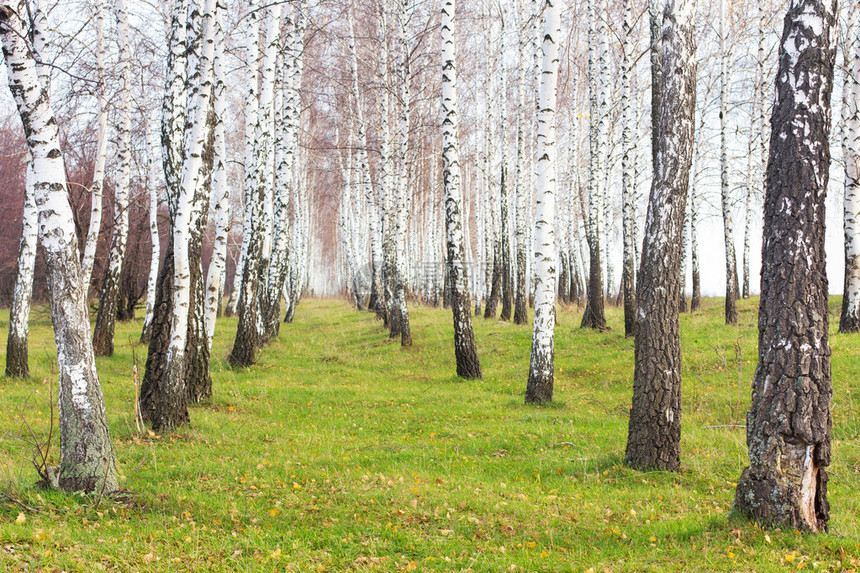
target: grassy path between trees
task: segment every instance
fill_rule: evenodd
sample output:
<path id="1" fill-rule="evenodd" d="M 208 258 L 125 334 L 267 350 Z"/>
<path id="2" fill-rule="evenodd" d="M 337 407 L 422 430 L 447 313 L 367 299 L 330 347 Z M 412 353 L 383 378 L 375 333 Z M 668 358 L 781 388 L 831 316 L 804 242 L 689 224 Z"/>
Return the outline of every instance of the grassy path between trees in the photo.
<path id="1" fill-rule="evenodd" d="M 134 430 L 132 356 L 145 360 L 146 347 L 137 343 L 142 320 L 117 325 L 115 356 L 97 361 L 123 487 L 136 493 L 131 503 L 64 495 L 38 490 L 29 446 L 12 436 L 0 436 L 0 570 L 133 571 L 780 571 L 790 569 L 860 571 L 860 336 L 835 335 L 840 299 L 831 300 L 834 400 L 833 462 L 829 490 L 833 518 L 829 535 L 800 535 L 727 520 L 736 481 L 746 462 L 744 423 L 756 359 L 756 300 L 741 301 L 739 327 L 723 325 L 721 299 L 708 299 L 702 312 L 681 317 L 684 369 L 682 473 L 633 472 L 622 463 L 632 387 L 633 341 L 624 339 L 621 310 L 608 309 L 609 334 L 579 330 L 580 309 L 560 310 L 556 342 L 556 404 L 542 408 L 523 405 L 532 328 L 475 319 L 476 337 L 485 380 L 467 383 L 455 377 L 450 310 L 411 308 L 414 348 L 401 351 L 369 313 L 358 313 L 341 301 L 304 299 L 292 325 L 282 325 L 281 335 L 249 370 L 230 370 L 226 360 L 237 322 L 221 318 L 213 345 L 213 401 L 191 409 L 191 425 L 172 435 L 156 436 Z M 41 440 L 47 435 L 50 415 L 48 396 L 55 392 L 53 337 L 47 307 L 36 307 L 32 318 L 30 352 L 32 381 L 0 380 L 0 433 L 26 434 L 25 420 Z M 0 329 L 8 330 L 8 311 L 1 312 Z M 36 511 L 15 504 L 5 494 Z"/>

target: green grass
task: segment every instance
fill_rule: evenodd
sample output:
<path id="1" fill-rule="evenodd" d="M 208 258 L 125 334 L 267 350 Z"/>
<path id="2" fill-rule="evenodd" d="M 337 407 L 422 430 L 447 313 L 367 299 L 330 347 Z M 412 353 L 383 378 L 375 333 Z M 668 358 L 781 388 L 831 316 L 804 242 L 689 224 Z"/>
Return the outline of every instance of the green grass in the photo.
<path id="1" fill-rule="evenodd" d="M 622 465 L 632 381 L 633 342 L 624 338 L 620 310 L 609 309 L 610 333 L 579 330 L 580 310 L 561 310 L 556 340 L 556 403 L 544 408 L 523 405 L 532 329 L 476 319 L 476 334 L 485 380 L 470 382 L 455 378 L 450 311 L 412 308 L 413 348 L 405 351 L 390 341 L 374 318 L 339 301 L 304 300 L 293 325 L 285 325 L 254 368 L 232 371 L 226 363 L 236 320 L 220 320 L 213 353 L 213 400 L 191 409 L 191 425 L 169 436 L 138 435 L 133 424 L 132 353 L 144 358 L 146 349 L 136 343 L 141 322 L 118 325 L 116 355 L 97 360 L 123 487 L 137 493 L 132 505 L 37 490 L 28 447 L 10 436 L 0 439 L 0 487 L 39 513 L 0 499 L 0 570 L 133 571 L 504 571 L 717 571 L 852 570 L 860 557 L 860 427 L 858 423 L 859 337 L 833 334 L 833 464 L 830 469 L 831 532 L 823 536 L 764 530 L 753 524 L 728 520 L 734 486 L 746 459 L 744 420 L 756 357 L 755 300 L 741 302 L 739 327 L 726 327 L 721 320 L 722 301 L 713 299 L 698 314 L 682 316 L 684 372 L 682 472 L 635 472 Z M 0 380 L 0 431 L 17 434 L 25 418 L 39 435 L 46 434 L 54 348 L 47 308 L 34 308 L 30 350 L 32 381 Z"/>

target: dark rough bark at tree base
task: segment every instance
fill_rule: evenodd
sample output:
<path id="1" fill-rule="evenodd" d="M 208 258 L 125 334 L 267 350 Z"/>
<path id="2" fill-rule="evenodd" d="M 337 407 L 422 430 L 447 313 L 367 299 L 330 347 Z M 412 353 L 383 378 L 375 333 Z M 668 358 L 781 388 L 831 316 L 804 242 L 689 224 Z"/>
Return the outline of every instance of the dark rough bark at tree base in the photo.
<path id="1" fill-rule="evenodd" d="M 141 385 L 139 400 L 141 413 L 144 420 L 151 423 L 154 432 L 169 431 L 188 422 L 187 397 L 184 391 L 180 400 L 174 400 L 166 396 L 162 387 L 167 358 L 167 353 L 170 341 L 170 319 L 172 312 L 174 266 L 173 261 L 173 241 L 171 232 L 166 251 L 164 261 L 159 270 L 154 308 L 145 370 Z"/>
<path id="2" fill-rule="evenodd" d="M 841 311 L 838 331 L 841 333 L 854 333 L 860 331 L 860 316 L 852 312 L 850 301 L 848 296 L 843 296 L 843 301 Z M 847 272 L 844 283 L 843 293 L 847 293 L 849 288 L 849 276 Z M 849 263 L 847 254 L 846 257 L 846 268 L 850 268 Z"/>
<path id="3" fill-rule="evenodd" d="M 503 265 L 502 285 L 501 294 L 502 292 L 501 300 L 502 306 L 499 318 L 502 321 L 510 321 L 512 316 L 513 302 L 513 291 L 510 278 L 510 264 Z"/>
<path id="4" fill-rule="evenodd" d="M 700 286 L 700 276 L 698 271 L 694 269 L 692 273 L 692 295 L 690 301 L 690 312 L 694 312 L 698 310 L 701 305 Z"/>
<path id="5" fill-rule="evenodd" d="M 683 224 L 694 141 L 696 67 L 694 33 L 695 0 L 667 0 L 664 16 L 662 61 L 663 65 L 659 119 L 655 129 L 658 133 L 657 170 L 651 186 L 636 294 L 637 309 L 633 395 L 624 462 L 632 468 L 680 471 L 681 403 L 681 359 L 679 313 Z"/>
<path id="6" fill-rule="evenodd" d="M 198 403 L 212 396 L 212 383 L 210 371 L 210 352 L 206 330 L 205 319 L 205 281 L 201 258 L 192 252 L 191 257 L 191 286 L 189 296 L 189 310 L 188 325 L 185 352 L 185 373 L 187 398 L 189 403 Z"/>
<path id="7" fill-rule="evenodd" d="M 586 306 L 581 324 L 581 328 L 590 328 L 602 331 L 608 330 L 605 318 L 603 290 L 603 285 L 601 275 L 601 260 L 596 238 L 589 243 L 590 260 L 589 281 L 587 287 L 587 297 Z"/>
<path id="8" fill-rule="evenodd" d="M 830 161 L 831 101 L 837 42 L 837 5 L 835 0 L 796 0 L 789 5 L 780 47 L 766 184 L 759 320 L 759 358 L 753 382 L 751 406 L 747 416 L 747 441 L 750 463 L 742 474 L 736 490 L 734 512 L 770 526 L 789 527 L 816 532 L 828 530 L 829 510 L 826 493 L 831 451 L 831 366 L 828 333 L 828 287 L 825 256 L 825 210 Z"/>
<path id="9" fill-rule="evenodd" d="M 454 338 L 457 376 L 468 379 L 482 379 L 482 372 L 476 346 L 470 312 L 471 302 L 469 296 L 463 293 L 452 293 L 452 311 L 454 326 Z"/>
<path id="10" fill-rule="evenodd" d="M 27 338 L 16 337 L 10 334 L 7 339 L 5 375 L 9 378 L 30 378 L 28 363 L 28 342 Z"/>
<path id="11" fill-rule="evenodd" d="M 400 315 L 400 311 L 395 305 L 389 313 L 389 339 L 396 339 L 401 336 Z"/>
<path id="12" fill-rule="evenodd" d="M 500 295 L 501 285 L 502 280 L 501 273 L 501 269 L 499 248 L 497 243 L 495 251 L 496 254 L 494 258 L 491 280 L 490 294 L 485 303 L 484 319 L 493 319 L 496 317 L 497 307 Z"/>

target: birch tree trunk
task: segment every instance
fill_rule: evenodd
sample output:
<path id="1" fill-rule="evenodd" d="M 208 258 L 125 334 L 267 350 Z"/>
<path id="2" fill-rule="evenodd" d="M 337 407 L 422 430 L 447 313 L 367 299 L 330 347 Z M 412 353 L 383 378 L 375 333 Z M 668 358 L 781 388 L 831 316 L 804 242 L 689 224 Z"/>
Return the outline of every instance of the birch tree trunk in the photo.
<path id="1" fill-rule="evenodd" d="M 649 47 L 651 72 L 651 123 L 652 171 L 656 174 L 658 146 L 658 135 L 656 127 L 659 122 L 660 99 L 662 78 L 661 43 L 662 16 L 659 7 L 658 0 L 648 0 L 650 43 Z"/>
<path id="2" fill-rule="evenodd" d="M 160 149 L 154 134 L 147 133 L 146 151 L 149 194 L 150 198 L 149 213 L 149 224 L 151 240 L 151 248 L 150 269 L 147 287 L 147 304 L 140 342 L 148 343 L 150 339 L 151 327 L 154 316 L 160 261 L 160 242 L 158 226 L 158 192 L 157 175 L 161 170 L 161 164 L 158 158 L 160 154 Z"/>
<path id="3" fill-rule="evenodd" d="M 766 185 L 759 321 L 759 358 L 753 382 L 751 407 L 747 417 L 747 441 L 750 463 L 742 473 L 735 493 L 734 512 L 769 526 L 788 527 L 815 532 L 828 530 L 829 506 L 826 495 L 831 451 L 831 367 L 828 334 L 828 287 L 825 250 L 825 208 L 830 162 L 831 99 L 837 42 L 837 2 L 833 0 L 791 0 L 779 46 L 779 59 Z"/>
<path id="4" fill-rule="evenodd" d="M 637 330 L 635 340 L 634 386 L 625 462 L 634 468 L 676 471 L 680 470 L 681 404 L 681 358 L 679 322 L 681 239 L 694 140 L 696 84 L 696 53 L 694 40 L 696 7 L 695 0 L 667 0 L 663 21 L 662 51 L 663 73 L 660 99 L 659 120 L 656 126 L 658 138 L 657 168 L 652 184 L 647 213 L 640 270 L 637 280 Z"/>
<path id="5" fill-rule="evenodd" d="M 32 158 L 28 158 L 25 170 L 25 199 L 22 217 L 22 232 L 17 261 L 12 304 L 10 309 L 9 332 L 7 340 L 6 376 L 20 378 L 29 378 L 28 345 L 29 321 L 38 239 L 38 209 L 36 203 Z M 34 1 L 28 8 L 31 13 L 32 49 L 35 58 L 44 57 L 45 46 L 47 42 L 47 26 L 46 17 L 39 3 Z M 50 98 L 49 74 L 43 65 L 36 64 L 39 85 L 45 88 L 46 97 Z"/>
<path id="6" fill-rule="evenodd" d="M 248 247 L 244 260 L 238 306 L 238 323 L 236 336 L 229 360 L 233 366 L 248 366 L 254 363 L 257 351 L 261 343 L 257 327 L 259 308 L 258 287 L 261 271 L 264 229 L 262 225 L 262 204 L 264 200 L 264 190 L 260 182 L 258 171 L 264 169 L 258 156 L 257 143 L 257 127 L 260 123 L 258 113 L 258 69 L 262 50 L 258 40 L 257 3 L 253 2 L 250 7 L 249 17 L 251 29 L 247 53 L 252 67 L 248 94 L 246 99 L 245 168 L 244 189 L 246 214 L 243 234 L 249 237 Z"/>
<path id="7" fill-rule="evenodd" d="M 692 289 L 690 303 L 690 312 L 694 312 L 700 308 L 701 302 L 700 268 L 699 263 L 698 234 L 699 200 L 695 178 L 696 176 L 697 153 L 694 148 L 690 180 L 690 196 L 689 200 L 690 208 L 690 230 L 691 252 L 691 271 Z"/>
<path id="8" fill-rule="evenodd" d="M 559 46 L 561 39 L 560 6 L 558 0 L 546 0 L 544 10 L 544 31 L 542 35 L 540 84 L 538 106 L 535 181 L 537 207 L 536 211 L 534 253 L 536 285 L 535 289 L 534 320 L 529 373 L 525 399 L 527 403 L 544 403 L 552 400 L 554 379 L 554 340 L 556 283 L 555 200 L 557 189 L 556 175 L 558 152 L 555 137 L 555 114 L 558 70 L 559 64 Z"/>
<path id="9" fill-rule="evenodd" d="M 212 255 L 206 278 L 205 323 L 207 344 L 210 354 L 215 330 L 216 320 L 224 289 L 223 278 L 226 272 L 227 241 L 230 229 L 230 210 L 226 163 L 227 159 L 224 117 L 226 112 L 226 94 L 224 61 L 226 39 L 222 23 L 226 9 L 217 6 L 215 22 L 215 48 L 213 66 L 214 87 L 213 96 L 214 125 L 213 132 L 213 162 L 211 178 L 211 202 L 214 208 L 215 235 Z"/>
<path id="10" fill-rule="evenodd" d="M 132 85 L 130 44 L 127 6 L 125 0 L 115 0 L 114 7 L 117 19 L 121 87 L 120 85 L 118 113 L 119 117 L 118 173 L 115 184 L 114 205 L 114 229 L 109 254 L 109 259 L 100 291 L 99 306 L 93 336 L 93 344 L 96 355 L 103 356 L 112 356 L 114 349 L 114 335 L 117 316 L 120 282 L 124 264 L 129 230 L 129 199 L 131 183 L 132 146 L 131 141 L 131 91 Z"/>
<path id="11" fill-rule="evenodd" d="M 445 206 L 447 258 L 447 270 L 451 292 L 451 303 L 454 327 L 454 345 L 457 375 L 469 379 L 481 379 L 482 374 L 472 327 L 467 279 L 461 208 L 461 180 L 459 150 L 459 126 L 457 93 L 455 7 L 455 0 L 444 0 L 441 13 L 442 101 L 442 146 L 443 180 L 445 195 Z"/>
<path id="12" fill-rule="evenodd" d="M 22 234 L 19 247 L 12 304 L 10 309 L 9 332 L 7 340 L 5 375 L 11 378 L 29 378 L 28 347 L 29 319 L 38 237 L 38 211 L 35 192 L 35 176 L 32 163 L 27 163 L 26 168 L 25 200 L 22 221 Z"/>
<path id="13" fill-rule="evenodd" d="M 844 41 L 844 57 L 847 69 L 843 91 L 843 139 L 842 143 L 843 159 L 845 164 L 844 215 L 845 270 L 842 308 L 839 325 L 839 332 L 855 332 L 860 330 L 860 8 L 849 3 L 849 19 Z"/>
<path id="14" fill-rule="evenodd" d="M 631 54 L 630 37 L 632 30 L 632 13 L 631 0 L 623 0 L 622 49 L 622 93 L 621 97 L 622 117 L 622 236 L 623 251 L 622 272 L 622 288 L 624 311 L 625 336 L 629 337 L 635 335 L 636 310 L 635 287 L 634 283 L 636 263 L 634 253 L 634 191 L 631 177 L 633 154 L 631 134 L 633 121 L 631 103 L 633 75 Z"/>
<path id="15" fill-rule="evenodd" d="M 396 238 L 395 285 L 394 293 L 395 303 L 398 308 L 401 347 L 412 347 L 411 331 L 406 297 L 407 279 L 406 253 L 407 241 L 407 200 L 409 189 L 409 163 L 410 89 L 410 61 L 411 57 L 408 40 L 407 22 L 409 11 L 409 0 L 397 0 L 400 5 L 397 13 L 398 17 L 399 77 L 398 76 L 400 105 L 397 136 L 399 173 L 396 181 L 397 195 L 397 210 L 394 221 Z"/>
<path id="16" fill-rule="evenodd" d="M 95 11 L 94 18 L 96 26 L 96 62 L 98 81 L 98 134 L 93 179 L 90 191 L 91 202 L 89 223 L 82 265 L 82 279 L 85 286 L 89 288 L 101 228 L 103 193 L 108 137 L 108 103 L 106 91 L 106 79 L 105 62 L 107 58 L 107 49 L 105 35 L 105 13 L 107 9 L 103 0 L 96 0 L 95 5 Z"/>
<path id="17" fill-rule="evenodd" d="M 214 66 L 216 22 L 219 11 L 225 7 L 216 0 L 211 15 L 211 36 L 205 36 L 205 6 L 199 3 L 192 9 L 189 19 L 189 80 L 190 92 L 189 117 L 193 120 L 196 114 L 193 107 L 199 99 L 197 94 L 201 90 L 208 90 L 206 99 L 199 104 L 207 106 L 203 116 L 201 157 L 198 176 L 194 177 L 194 189 L 191 195 L 189 233 L 188 237 L 189 291 L 187 330 L 185 348 L 185 370 L 184 379 L 188 401 L 198 403 L 211 396 L 212 386 L 210 371 L 210 357 L 205 315 L 206 285 L 202 262 L 203 240 L 207 228 L 212 174 L 214 163 L 214 131 L 216 120 L 212 98 L 214 91 Z M 186 163 L 193 154 L 196 141 L 193 137 L 194 124 L 186 122 Z M 212 45 L 211 58 L 202 53 L 207 43 Z M 209 80 L 204 79 L 208 68 Z"/>
<path id="18" fill-rule="evenodd" d="M 184 135 L 187 105 L 187 39 L 186 35 L 187 13 L 186 0 L 175 0 L 171 19 L 168 42 L 167 75 L 162 103 L 161 134 L 163 170 L 165 178 L 167 202 L 171 230 L 176 222 L 182 174 L 185 140 Z M 159 271 L 149 344 L 144 376 L 141 382 L 139 404 L 143 419 L 157 425 L 164 415 L 180 424 L 188 420 L 187 405 L 184 390 L 176 402 L 171 402 L 173 396 L 166 395 L 162 384 L 167 363 L 167 356 L 171 340 L 171 318 L 173 314 L 173 286 L 175 233 L 169 232 L 164 261 Z"/>
<path id="19" fill-rule="evenodd" d="M 526 251 L 526 203 L 525 174 L 527 163 L 525 156 L 525 118 L 526 112 L 525 97 L 527 62 L 525 55 L 526 47 L 530 45 L 528 38 L 532 34 L 527 34 L 530 30 L 525 17 L 522 4 L 519 0 L 517 4 L 518 52 L 517 136 L 516 158 L 515 217 L 515 233 L 516 243 L 514 324 L 528 324 L 527 300 Z"/>
<path id="20" fill-rule="evenodd" d="M 726 25 L 725 4 L 727 0 L 718 0 L 720 5 L 719 18 L 720 78 L 720 165 L 721 201 L 724 232 L 726 276 L 725 311 L 725 323 L 732 325 L 737 323 L 737 302 L 738 297 L 736 259 L 734 241 L 734 230 L 730 191 L 728 156 L 728 127 L 727 123 L 729 88 L 729 72 L 728 68 L 729 50 L 726 44 Z"/>
<path id="21" fill-rule="evenodd" d="M 59 370 L 60 465 L 57 485 L 65 491 L 111 492 L 117 489 L 117 476 L 91 340 L 85 287 L 82 283 L 79 254 L 73 214 L 68 198 L 63 157 L 60 149 L 59 130 L 49 103 L 47 86 L 40 83 L 21 20 L 8 0 L 0 3 L 0 32 L 10 88 L 23 124 L 32 160 L 32 179 L 39 216 L 40 241 L 43 246 Z"/>
<path id="22" fill-rule="evenodd" d="M 212 62 L 214 54 L 214 19 L 216 4 L 215 0 L 203 0 L 200 10 L 200 52 L 197 58 L 198 77 L 189 96 L 188 114 L 190 118 L 190 129 L 186 135 L 186 156 L 183 165 L 174 225 L 172 231 L 174 251 L 173 264 L 172 313 L 170 323 L 170 340 L 157 404 L 151 420 L 154 431 L 168 431 L 188 421 L 186 404 L 188 390 L 186 361 L 190 308 L 192 304 L 192 273 L 190 256 L 191 242 L 197 207 L 194 195 L 198 190 L 203 164 L 203 157 L 212 89 Z"/>
<path id="23" fill-rule="evenodd" d="M 603 277 L 601 243 L 603 232 L 601 221 L 602 213 L 601 177 L 600 112 L 598 101 L 598 86 L 595 80 L 598 65 L 595 45 L 598 41 L 596 21 L 598 17 L 595 5 L 596 0 L 588 0 L 589 17 L 588 66 L 588 85 L 590 114 L 589 141 L 589 161 L 587 221 L 586 234 L 589 250 L 589 278 L 587 292 L 587 301 L 581 327 L 602 330 L 607 328 L 604 310 Z"/>

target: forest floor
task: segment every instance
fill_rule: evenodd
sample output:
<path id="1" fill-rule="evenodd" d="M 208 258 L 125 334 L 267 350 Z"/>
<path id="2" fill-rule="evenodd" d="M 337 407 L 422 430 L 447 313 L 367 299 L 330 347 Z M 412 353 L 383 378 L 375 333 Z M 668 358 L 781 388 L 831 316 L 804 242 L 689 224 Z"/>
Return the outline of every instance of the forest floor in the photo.
<path id="1" fill-rule="evenodd" d="M 19 438 L 29 425 L 40 440 L 48 434 L 51 395 L 55 393 L 55 352 L 47 307 L 34 307 L 30 351 L 32 380 L 0 380 L 0 482 L 0 570 L 7 571 L 509 571 L 711 571 L 860 570 L 860 337 L 834 334 L 840 299 L 830 301 L 833 360 L 833 465 L 829 468 L 830 534 L 817 535 L 768 530 L 729 518 L 735 483 L 747 461 L 744 424 L 756 358 L 756 300 L 741 301 L 738 327 L 723 325 L 721 299 L 706 299 L 703 311 L 682 315 L 683 389 L 682 472 L 635 472 L 622 464 L 632 383 L 633 341 L 624 338 L 621 309 L 609 309 L 610 333 L 579 330 L 580 308 L 560 309 L 556 340 L 556 402 L 543 408 L 523 404 L 532 328 L 476 319 L 476 337 L 485 377 L 481 382 L 455 378 L 450 310 L 411 308 L 414 348 L 402 351 L 368 312 L 359 313 L 341 301 L 304 299 L 292 325 L 282 325 L 280 336 L 249 370 L 232 370 L 226 363 L 236 319 L 220 319 L 212 357 L 214 396 L 209 403 L 191 407 L 191 425 L 171 435 L 157 436 L 134 429 L 132 358 L 145 359 L 146 347 L 137 343 L 142 321 L 118 324 L 115 356 L 97 360 L 123 488 L 134 492 L 130 501 L 64 495 L 37 489 L 31 448 Z M 0 330 L 7 331 L 7 312 L 0 315 Z"/>

